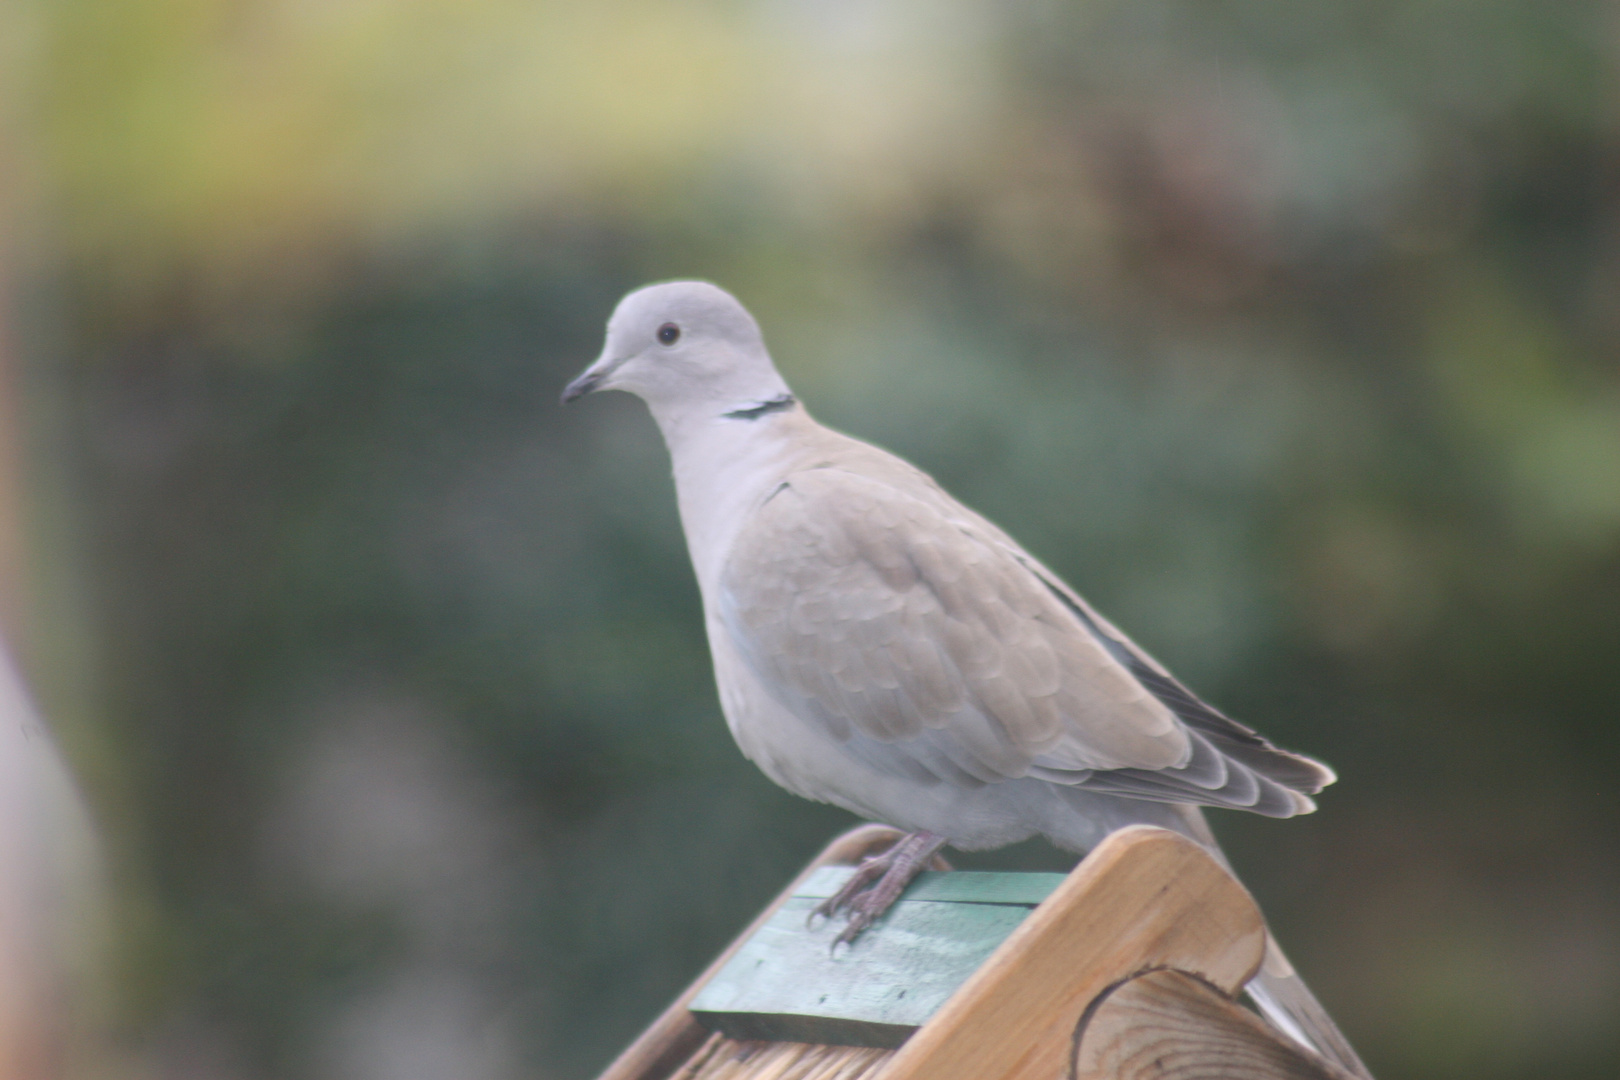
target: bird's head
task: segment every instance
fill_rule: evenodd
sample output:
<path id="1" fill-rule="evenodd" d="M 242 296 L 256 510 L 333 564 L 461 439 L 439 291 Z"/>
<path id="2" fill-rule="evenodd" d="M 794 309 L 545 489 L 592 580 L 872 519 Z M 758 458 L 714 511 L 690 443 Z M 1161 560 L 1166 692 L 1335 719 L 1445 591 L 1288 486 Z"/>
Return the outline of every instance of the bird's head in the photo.
<path id="1" fill-rule="evenodd" d="M 772 364 L 757 323 L 740 302 L 719 287 L 701 281 L 676 281 L 643 287 L 622 299 L 609 320 L 603 354 L 566 388 L 562 396 L 564 405 L 598 389 L 626 390 L 644 399 L 661 422 L 693 416 L 718 416 L 788 396 L 787 387 Z"/>

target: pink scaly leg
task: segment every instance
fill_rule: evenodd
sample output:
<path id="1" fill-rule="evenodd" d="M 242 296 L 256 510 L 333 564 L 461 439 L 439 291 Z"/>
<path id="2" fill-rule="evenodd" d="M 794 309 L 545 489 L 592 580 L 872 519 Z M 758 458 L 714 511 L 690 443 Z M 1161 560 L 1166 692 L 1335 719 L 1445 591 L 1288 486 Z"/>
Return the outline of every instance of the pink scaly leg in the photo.
<path id="1" fill-rule="evenodd" d="M 944 837 L 924 831 L 907 834 L 883 854 L 863 859 L 846 884 L 833 896 L 825 900 L 810 913 L 811 922 L 818 916 L 830 918 L 845 910 L 849 911 L 848 923 L 832 945 L 849 944 L 892 906 L 912 880 L 926 867 L 946 841 Z"/>

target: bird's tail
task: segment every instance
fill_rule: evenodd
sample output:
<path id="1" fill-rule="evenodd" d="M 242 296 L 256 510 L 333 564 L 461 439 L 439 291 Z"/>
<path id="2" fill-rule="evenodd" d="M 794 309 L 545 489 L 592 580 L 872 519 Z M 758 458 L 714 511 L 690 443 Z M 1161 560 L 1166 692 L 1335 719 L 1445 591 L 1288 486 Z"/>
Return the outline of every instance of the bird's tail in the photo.
<path id="1" fill-rule="evenodd" d="M 1268 931 L 1266 952 L 1260 970 L 1247 986 L 1246 991 L 1263 1016 L 1287 1035 L 1358 1077 L 1372 1080 L 1371 1074 L 1327 1012 L 1293 968 Z"/>

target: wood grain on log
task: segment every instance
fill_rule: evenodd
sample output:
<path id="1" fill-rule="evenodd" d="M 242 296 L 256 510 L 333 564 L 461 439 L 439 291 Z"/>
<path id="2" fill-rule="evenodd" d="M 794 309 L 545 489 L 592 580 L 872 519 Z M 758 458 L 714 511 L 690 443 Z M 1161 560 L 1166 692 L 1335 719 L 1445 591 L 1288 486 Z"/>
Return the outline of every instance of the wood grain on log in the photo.
<path id="1" fill-rule="evenodd" d="M 1351 1074 L 1286 1039 L 1215 986 L 1177 970 L 1157 970 L 1127 980 L 1102 993 L 1086 1011 L 1075 1031 L 1073 1080 L 1354 1080 Z"/>

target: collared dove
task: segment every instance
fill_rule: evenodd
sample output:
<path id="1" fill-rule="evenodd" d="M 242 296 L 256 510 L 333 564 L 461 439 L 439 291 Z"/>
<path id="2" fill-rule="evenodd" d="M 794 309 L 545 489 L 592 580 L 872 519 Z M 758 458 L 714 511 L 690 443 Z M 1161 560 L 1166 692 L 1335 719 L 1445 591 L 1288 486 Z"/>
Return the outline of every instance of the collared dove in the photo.
<path id="1" fill-rule="evenodd" d="M 603 354 L 563 393 L 564 404 L 601 388 L 629 391 L 646 401 L 672 456 L 680 514 L 698 581 L 723 712 L 741 751 L 778 784 L 799 796 L 837 805 L 911 834 L 886 855 L 869 861 L 823 912 L 850 911 L 846 942 L 871 923 L 945 842 L 969 851 L 997 847 L 1040 834 L 1061 848 L 1084 853 L 1115 829 L 1140 822 L 1176 830 L 1221 855 L 1199 807 L 1233 807 L 1281 818 L 1314 810 L 1310 796 L 1335 779 L 1326 765 L 1279 748 L 1202 702 L 1002 530 L 956 501 L 924 473 L 892 454 L 823 426 L 807 415 L 773 365 L 756 321 L 734 297 L 712 284 L 688 281 L 651 285 L 625 296 L 610 318 Z M 1355 1072 L 1367 1071 L 1273 942 L 1249 993 L 1279 1028 Z"/>

